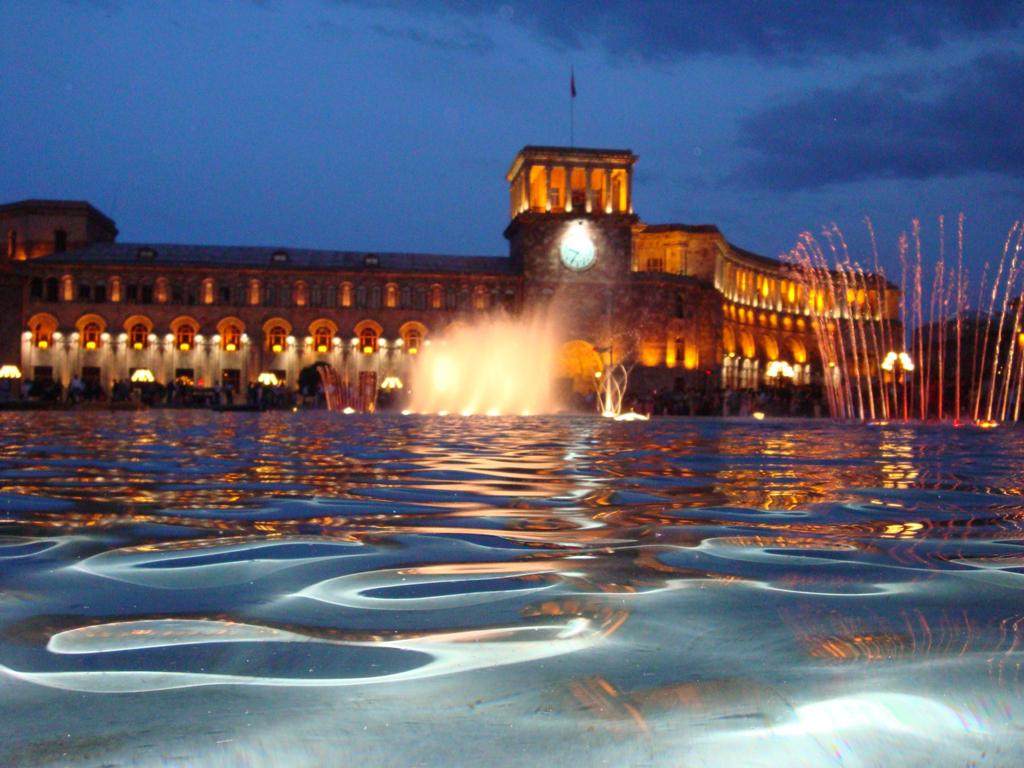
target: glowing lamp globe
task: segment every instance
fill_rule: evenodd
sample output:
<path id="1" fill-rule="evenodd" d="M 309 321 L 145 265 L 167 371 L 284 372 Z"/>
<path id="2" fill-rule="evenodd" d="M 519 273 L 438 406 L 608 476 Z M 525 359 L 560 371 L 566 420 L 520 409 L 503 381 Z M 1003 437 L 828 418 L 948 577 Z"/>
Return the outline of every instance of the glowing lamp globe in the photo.
<path id="1" fill-rule="evenodd" d="M 280 383 L 278 378 L 274 372 L 261 372 L 256 379 L 258 383 L 265 386 L 276 386 Z"/>

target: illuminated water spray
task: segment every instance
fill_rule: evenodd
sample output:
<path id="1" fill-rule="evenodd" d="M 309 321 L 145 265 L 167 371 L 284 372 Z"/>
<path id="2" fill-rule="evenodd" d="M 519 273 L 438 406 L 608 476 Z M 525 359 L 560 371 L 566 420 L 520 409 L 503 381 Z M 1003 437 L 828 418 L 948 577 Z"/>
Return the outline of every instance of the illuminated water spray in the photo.
<path id="1" fill-rule="evenodd" d="M 826 394 L 833 417 L 867 420 L 901 418 L 952 420 L 957 423 L 969 419 L 984 427 L 1019 417 L 1024 389 L 1024 300 L 1024 265 L 1020 256 L 1024 243 L 1024 223 L 1016 222 L 1010 230 L 990 284 L 987 262 L 977 289 L 977 305 L 972 307 L 968 299 L 969 277 L 964 270 L 964 217 L 957 219 L 955 270 L 946 267 L 945 220 L 940 216 L 938 255 L 931 265 L 930 280 L 919 221 L 914 220 L 911 232 L 898 238 L 900 278 L 898 287 L 889 281 L 879 263 L 877 243 L 869 220 L 872 265 L 867 269 L 852 259 L 841 231 L 834 224 L 822 232 L 822 242 L 805 232 L 787 258 L 797 269 L 820 351 Z"/>
<path id="2" fill-rule="evenodd" d="M 457 323 L 423 349 L 414 364 L 411 376 L 410 408 L 415 412 L 499 415 L 551 413 L 562 407 L 553 390 L 560 347 L 554 313 L 538 312 L 531 315 L 516 317 L 500 316 L 476 321 L 470 326 Z"/>

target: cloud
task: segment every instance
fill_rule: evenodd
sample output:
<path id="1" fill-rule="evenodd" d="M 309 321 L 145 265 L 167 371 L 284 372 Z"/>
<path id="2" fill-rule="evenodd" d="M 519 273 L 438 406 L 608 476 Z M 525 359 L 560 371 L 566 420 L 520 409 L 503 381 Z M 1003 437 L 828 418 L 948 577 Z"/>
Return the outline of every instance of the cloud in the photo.
<path id="1" fill-rule="evenodd" d="M 606 0 L 598 4 L 589 0 L 497 2 L 490 0 L 447 0 L 437 3 L 424 3 L 419 0 L 377 0 L 376 7 L 466 18 L 496 17 L 527 27 L 557 49 L 578 49 L 596 42 L 613 54 L 653 61 L 670 60 L 704 54 L 744 54 L 767 59 L 797 61 L 836 54 L 850 56 L 883 51 L 898 45 L 931 50 L 946 41 L 1020 28 L 1024 19 L 1024 5 L 1017 0 L 861 0 L 854 2 L 821 2 L 817 0 L 749 0 L 745 2 L 658 0 Z M 332 0 L 338 4 L 352 3 L 356 0 Z"/>
<path id="2" fill-rule="evenodd" d="M 399 26 L 390 26 L 378 24 L 373 27 L 374 31 L 381 36 L 449 52 L 462 52 L 484 54 L 491 52 L 494 47 L 493 41 L 485 34 L 461 25 L 461 29 L 454 30 L 450 33 L 437 33 L 421 27 Z"/>
<path id="3" fill-rule="evenodd" d="M 754 154 L 735 177 L 772 189 L 787 191 L 818 188 L 828 184 L 887 178 L 925 179 L 935 177 L 955 177 L 983 171 L 1024 181 L 1024 131 L 1020 131 L 1021 85 L 1024 80 L 1024 54 L 995 54 L 978 57 L 966 67 L 926 76 L 912 72 L 861 82 L 849 88 L 818 90 L 767 108 L 739 122 L 739 143 Z"/>

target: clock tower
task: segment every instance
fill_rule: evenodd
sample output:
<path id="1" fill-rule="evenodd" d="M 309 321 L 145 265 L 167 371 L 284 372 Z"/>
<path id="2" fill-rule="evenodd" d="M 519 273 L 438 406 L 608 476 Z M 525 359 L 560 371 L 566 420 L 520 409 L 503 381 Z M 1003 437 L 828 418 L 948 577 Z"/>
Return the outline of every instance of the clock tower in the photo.
<path id="1" fill-rule="evenodd" d="M 628 282 L 632 263 L 632 232 L 638 221 L 632 209 L 632 169 L 637 157 L 629 150 L 526 146 L 517 155 L 506 176 L 510 190 L 510 223 L 504 233 L 509 242 L 510 254 L 524 278 L 524 302 L 527 306 L 547 303 L 557 298 L 565 314 L 566 332 L 572 337 L 592 336 L 614 301 L 612 291 Z"/>

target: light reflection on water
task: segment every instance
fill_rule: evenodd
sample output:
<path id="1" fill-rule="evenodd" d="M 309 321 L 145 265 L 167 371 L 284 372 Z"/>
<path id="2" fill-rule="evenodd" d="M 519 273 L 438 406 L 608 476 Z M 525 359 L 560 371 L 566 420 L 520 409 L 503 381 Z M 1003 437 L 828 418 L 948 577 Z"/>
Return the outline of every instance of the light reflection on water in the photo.
<path id="1" fill-rule="evenodd" d="M 627 424 L 582 417 L 511 419 L 340 416 L 331 414 L 221 414 L 155 411 L 138 414 L 5 414 L 0 446 L 0 692 L 0 713 L 11 734 L 0 746 L 2 764 L 261 765 L 336 763 L 339 752 L 362 764 L 868 765 L 1019 764 L 1024 571 L 1021 434 L 908 425 L 878 426 L 666 419 Z"/>

